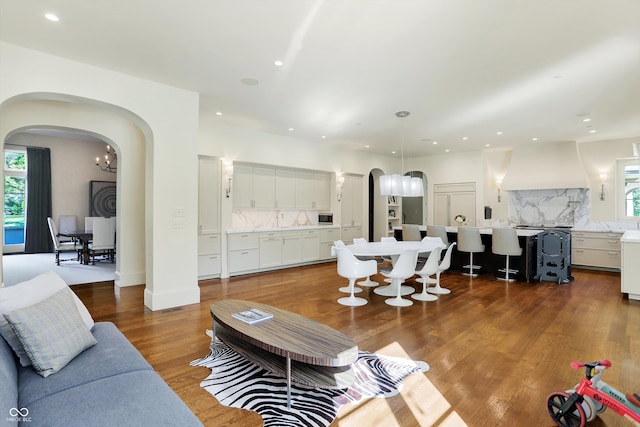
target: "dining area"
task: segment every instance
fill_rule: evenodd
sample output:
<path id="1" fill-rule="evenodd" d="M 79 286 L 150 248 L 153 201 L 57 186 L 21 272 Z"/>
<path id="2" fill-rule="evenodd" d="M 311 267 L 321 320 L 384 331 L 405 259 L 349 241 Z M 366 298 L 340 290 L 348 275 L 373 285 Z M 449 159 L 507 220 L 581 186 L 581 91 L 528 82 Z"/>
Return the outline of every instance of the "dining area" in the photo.
<path id="1" fill-rule="evenodd" d="M 392 306 L 405 307 L 413 305 L 413 301 L 436 301 L 439 296 L 450 292 L 440 285 L 440 273 L 449 267 L 453 245 L 448 247 L 440 237 L 426 236 L 419 240 L 408 240 L 400 241 L 392 237 L 383 237 L 380 241 L 370 242 L 363 238 L 355 238 L 353 243 L 347 244 L 340 240 L 335 242 L 332 251 L 336 255 L 338 275 L 349 280 L 348 286 L 340 287 L 339 291 L 349 295 L 338 299 L 339 304 L 353 307 L 368 304 L 368 299 L 355 295 L 362 293 L 364 288 L 373 288 L 373 294 L 386 297 L 385 303 Z M 415 288 L 404 282 L 417 275 L 416 282 L 422 285 L 420 291 L 416 292 Z M 378 274 L 385 278 L 383 284 L 372 280 L 371 277 Z"/>
<path id="2" fill-rule="evenodd" d="M 116 248 L 116 217 L 100 217 L 92 216 L 83 218 L 83 227 L 79 226 L 79 221 L 77 215 L 60 215 L 57 222 L 51 217 L 46 218 L 54 249 L 56 266 L 68 261 L 75 261 L 85 265 L 95 265 L 97 261 L 115 262 Z M 71 257 L 63 254 L 74 254 Z"/>

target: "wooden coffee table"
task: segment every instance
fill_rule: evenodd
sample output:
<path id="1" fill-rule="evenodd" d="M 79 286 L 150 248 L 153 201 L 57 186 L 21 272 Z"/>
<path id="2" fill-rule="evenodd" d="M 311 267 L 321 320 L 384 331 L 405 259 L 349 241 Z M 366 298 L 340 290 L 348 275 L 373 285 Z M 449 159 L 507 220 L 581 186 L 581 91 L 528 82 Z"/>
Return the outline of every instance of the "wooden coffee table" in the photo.
<path id="1" fill-rule="evenodd" d="M 358 348 L 352 340 L 340 332 L 325 325 L 294 313 L 264 304 L 248 301 L 228 299 L 212 303 L 210 309 L 213 320 L 213 333 L 231 348 L 252 362 L 277 375 L 287 378 L 287 404 L 290 409 L 290 392 L 291 382 L 318 388 L 347 388 L 356 380 L 351 365 L 358 357 Z M 273 318 L 251 325 L 232 317 L 232 314 L 248 310 L 253 308 L 272 314 Z"/>

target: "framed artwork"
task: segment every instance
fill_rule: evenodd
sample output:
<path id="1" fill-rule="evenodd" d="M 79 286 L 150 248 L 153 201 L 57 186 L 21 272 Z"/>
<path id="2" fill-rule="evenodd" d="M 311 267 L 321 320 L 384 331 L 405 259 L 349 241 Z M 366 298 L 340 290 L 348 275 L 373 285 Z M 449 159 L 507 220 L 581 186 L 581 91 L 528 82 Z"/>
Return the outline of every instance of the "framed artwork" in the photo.
<path id="1" fill-rule="evenodd" d="M 90 181 L 90 216 L 112 217 L 116 216 L 116 182 L 104 181 Z"/>

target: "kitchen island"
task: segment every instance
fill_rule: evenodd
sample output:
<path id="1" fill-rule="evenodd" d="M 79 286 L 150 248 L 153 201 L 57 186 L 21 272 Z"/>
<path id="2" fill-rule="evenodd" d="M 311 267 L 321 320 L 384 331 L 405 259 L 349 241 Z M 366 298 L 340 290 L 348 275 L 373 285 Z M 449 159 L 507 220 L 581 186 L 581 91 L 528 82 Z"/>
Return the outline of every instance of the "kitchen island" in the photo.
<path id="1" fill-rule="evenodd" d="M 640 301 L 640 263 L 637 261 L 640 260 L 640 230 L 627 230 L 620 239 L 621 245 L 621 292 L 628 294 L 629 299 Z"/>

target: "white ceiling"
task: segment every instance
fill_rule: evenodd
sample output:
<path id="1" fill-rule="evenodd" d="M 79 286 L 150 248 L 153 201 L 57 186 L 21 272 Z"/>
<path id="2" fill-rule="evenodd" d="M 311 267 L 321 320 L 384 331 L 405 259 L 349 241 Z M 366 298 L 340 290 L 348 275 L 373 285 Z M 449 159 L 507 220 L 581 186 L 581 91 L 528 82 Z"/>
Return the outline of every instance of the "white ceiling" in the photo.
<path id="1" fill-rule="evenodd" d="M 475 149 L 508 147 L 535 142 L 586 141 L 640 137 L 640 0 L 410 0 L 29 0 L 0 0 L 0 40 L 201 93 L 201 113 L 206 119 L 327 144 L 340 144 L 386 154 L 404 145 L 405 157 Z M 54 24 L 43 17 L 46 12 L 56 13 L 61 20 Z M 412 112 L 408 118 L 398 119 L 393 114 L 403 109 Z M 257 86 L 242 84 L 241 79 L 256 79 Z M 283 60 L 284 66 L 274 66 L 274 60 Z"/>

